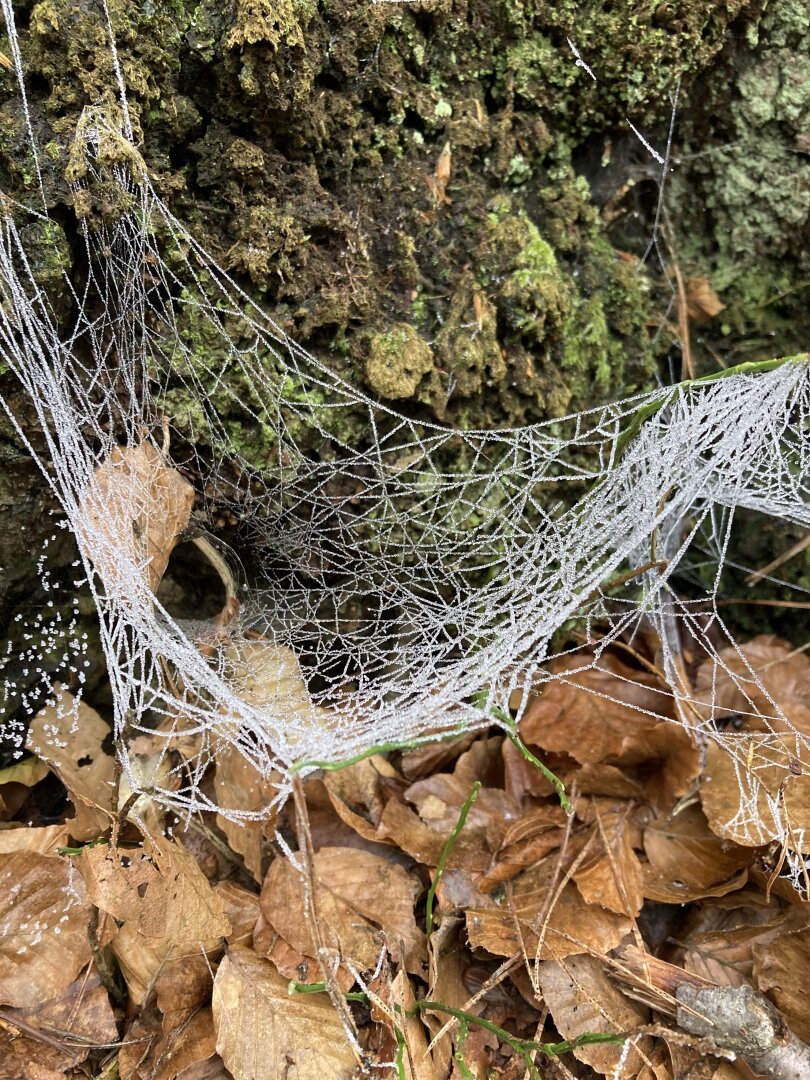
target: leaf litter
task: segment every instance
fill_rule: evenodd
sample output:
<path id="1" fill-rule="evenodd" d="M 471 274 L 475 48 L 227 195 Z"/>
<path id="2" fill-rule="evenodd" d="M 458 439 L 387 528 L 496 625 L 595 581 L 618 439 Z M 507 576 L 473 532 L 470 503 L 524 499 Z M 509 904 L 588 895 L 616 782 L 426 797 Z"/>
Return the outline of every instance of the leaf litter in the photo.
<path id="1" fill-rule="evenodd" d="M 601 1076 L 626 1080 L 751 1080 L 743 1045 L 737 1055 L 688 1022 L 687 996 L 746 988 L 771 999 L 798 1040 L 810 1040 L 810 1011 L 802 978 L 810 959 L 810 890 L 804 856 L 810 849 L 810 763 L 771 712 L 775 700 L 794 728 L 810 736 L 810 658 L 786 642 L 764 634 L 721 658 L 694 658 L 690 678 L 718 738 L 698 739 L 678 723 L 678 705 L 655 667 L 655 641 L 559 661 L 555 679 L 529 692 L 516 741 L 499 729 L 412 749 L 375 754 L 335 772 L 311 772 L 288 802 L 279 798 L 278 777 L 264 775 L 226 739 L 211 746 L 201 783 L 212 793 L 212 805 L 240 812 L 243 822 L 213 811 L 185 820 L 149 801 L 150 775 L 181 775 L 190 739 L 199 745 L 181 688 L 168 742 L 164 715 L 160 742 L 128 734 L 130 757 L 143 763 L 139 794 L 131 796 L 113 754 L 108 720 L 61 684 L 29 726 L 26 758 L 0 773 L 0 1077 L 182 1080 L 387 1076 L 412 1080 Z M 143 564 L 143 586 L 154 594 L 189 520 L 193 501 L 186 481 L 146 442 L 99 467 L 87 525 L 128 548 Z M 231 634 L 232 604 L 200 651 L 209 660 L 218 649 L 248 704 L 282 701 L 317 724 L 335 720 L 311 705 L 296 657 L 270 642 Z M 564 783 L 573 809 L 567 814 L 534 755 Z M 51 814 L 33 792 L 48 782 L 64 793 Z"/>

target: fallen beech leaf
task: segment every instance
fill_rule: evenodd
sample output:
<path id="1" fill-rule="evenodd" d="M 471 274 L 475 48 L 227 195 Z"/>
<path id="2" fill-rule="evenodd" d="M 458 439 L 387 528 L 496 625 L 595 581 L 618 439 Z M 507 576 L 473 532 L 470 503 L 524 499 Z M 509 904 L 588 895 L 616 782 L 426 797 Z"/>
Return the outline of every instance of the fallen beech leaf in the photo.
<path id="1" fill-rule="evenodd" d="M 719 653 L 717 660 L 708 661 L 699 668 L 695 684 L 695 698 L 702 716 L 709 721 L 721 722 L 736 714 L 747 719 L 746 730 L 788 731 L 793 728 L 810 737 L 810 658 L 804 653 L 798 653 L 788 643 L 773 635 L 759 635 L 737 649 L 728 647 Z M 775 702 L 787 719 L 787 725 L 776 713 Z M 757 721 L 757 713 L 767 718 L 767 725 Z"/>
<path id="2" fill-rule="evenodd" d="M 222 743 L 214 754 L 216 763 L 214 781 L 217 805 L 225 812 L 217 814 L 217 824 L 225 835 L 232 850 L 243 856 L 246 867 L 258 883 L 262 881 L 262 856 L 265 828 L 270 826 L 277 815 L 277 808 L 270 808 L 277 789 L 270 780 L 262 776 L 253 764 L 235 747 L 227 743 Z M 260 816 L 253 820 L 235 820 L 227 815 L 230 810 L 254 813 Z"/>
<path id="3" fill-rule="evenodd" d="M 425 1026 L 420 1015 L 408 1015 L 415 1007 L 415 998 L 411 983 L 404 971 L 400 970 L 391 983 L 388 995 L 389 1003 L 400 1010 L 398 1024 L 405 1040 L 404 1067 L 407 1080 L 439 1080 L 432 1057 L 428 1050 L 428 1043 Z"/>
<path id="4" fill-rule="evenodd" d="M 197 953 L 214 951 L 231 929 L 221 902 L 191 855 L 180 846 L 162 837 L 152 837 L 148 843 L 149 851 L 145 849 L 113 852 L 106 846 L 85 849 L 75 861 L 85 880 L 90 897 L 97 906 L 123 923 L 111 945 L 124 974 L 133 1000 L 140 1004 L 156 976 L 168 963 L 189 952 Z"/>
<path id="5" fill-rule="evenodd" d="M 565 832 L 566 812 L 557 804 L 547 804 L 528 811 L 509 825 L 504 834 L 501 847 L 493 857 L 493 863 L 479 881 L 478 886 L 482 892 L 488 893 L 497 885 L 513 878 L 524 868 L 538 861 L 550 852 L 559 847 Z"/>
<path id="6" fill-rule="evenodd" d="M 16 852 L 33 852 L 43 854 L 56 854 L 56 849 L 67 844 L 68 834 L 68 826 L 63 824 L 38 827 L 33 827 L 22 825 L 16 825 L 0 829 L 0 854 L 10 854 Z"/>
<path id="7" fill-rule="evenodd" d="M 198 1009 L 180 1024 L 166 1029 L 154 1012 L 141 1013 L 129 1030 L 119 1053 L 119 1072 L 121 1080 L 172 1080 L 184 1074 L 185 1070 L 212 1058 L 216 1052 L 216 1039 L 211 1009 Z"/>
<path id="8" fill-rule="evenodd" d="M 0 786 L 10 783 L 22 784 L 27 787 L 31 787 L 38 783 L 48 775 L 48 765 L 38 757 L 31 756 L 0 770 Z"/>
<path id="9" fill-rule="evenodd" d="M 225 675 L 242 701 L 253 709 L 272 711 L 273 715 L 283 720 L 283 732 L 291 746 L 308 746 L 312 730 L 326 728 L 336 723 L 336 717 L 328 711 L 313 704 L 306 686 L 298 659 L 292 650 L 263 639 L 237 639 L 233 635 L 225 652 Z"/>
<path id="10" fill-rule="evenodd" d="M 91 957 L 87 934 L 89 908 L 84 883 L 66 858 L 30 853 L 0 855 L 0 1003 L 27 1008 L 57 996 L 71 983 Z"/>
<path id="11" fill-rule="evenodd" d="M 288 994 L 288 981 L 278 974 L 269 962 L 258 957 L 250 950 L 234 945 L 220 963 L 215 979 L 212 1004 L 217 1050 L 236 1080 L 266 1080 L 294 1072 L 302 1078 L 317 1077 L 321 1080 L 351 1080 L 357 1063 L 339 1019 L 326 994 Z"/>
<path id="12" fill-rule="evenodd" d="M 71 835 L 78 841 L 95 839 L 111 825 L 114 794 L 114 759 L 103 750 L 103 743 L 110 738 L 110 728 L 96 711 L 59 684 L 55 684 L 53 701 L 32 718 L 25 745 L 50 766 L 63 782 L 75 809 L 75 816 L 69 823 Z"/>
<path id="13" fill-rule="evenodd" d="M 595 828 L 596 844 L 579 868 L 574 872 L 573 879 L 584 900 L 589 904 L 598 904 L 611 911 L 635 917 L 640 913 L 643 902 L 641 862 L 633 849 L 628 822 L 611 817 L 601 820 L 601 828 Z"/>
<path id="14" fill-rule="evenodd" d="M 566 1039 L 572 1039 L 587 1032 L 630 1033 L 646 1022 L 646 1010 L 630 1000 L 608 979 L 599 960 L 588 955 L 568 957 L 564 962 L 545 961 L 538 966 L 537 975 L 543 998 L 561 1035 Z M 622 1044 L 593 1044 L 574 1049 L 574 1055 L 597 1072 L 616 1080 L 632 1080 L 652 1050 L 652 1038 L 643 1036 L 633 1044 L 625 1057 Z"/>
<path id="15" fill-rule="evenodd" d="M 390 838 L 404 851 L 423 866 L 437 867 L 450 830 L 443 832 L 426 824 L 415 812 L 395 798 L 391 798 L 384 808 L 380 824 L 375 835 L 379 839 Z M 458 835 L 447 860 L 447 868 L 462 867 L 472 872 L 484 873 L 489 867 L 492 858 L 487 848 L 481 829 L 471 829 L 468 822 Z"/>
<path id="16" fill-rule="evenodd" d="M 401 867 L 385 858 L 352 848 L 326 847 L 315 853 L 313 863 L 315 900 L 324 944 L 364 970 L 374 969 L 383 941 L 394 960 L 405 964 L 407 970 L 419 975 L 423 972 L 426 956 L 425 938 L 415 923 L 414 908 L 423 886 Z M 296 951 L 307 957 L 318 956 L 305 913 L 302 876 L 287 859 L 277 858 L 270 867 L 261 894 L 261 910 L 268 923 Z"/>
<path id="17" fill-rule="evenodd" d="M 708 321 L 726 308 L 711 284 L 710 280 L 704 276 L 694 275 L 685 279 L 685 285 L 687 312 L 690 319 L 694 322 L 700 324 Z"/>
<path id="18" fill-rule="evenodd" d="M 0 1080 L 15 1080 L 44 1077 L 62 1080 L 66 1072 L 87 1059 L 94 1045 L 113 1043 L 118 1040 L 118 1032 L 108 995 L 95 972 L 91 971 L 80 976 L 55 997 L 26 1009 L 7 1009 L 3 1011 L 3 1023 L 0 1027 Z M 62 1048 L 38 1040 L 22 1032 L 18 1035 L 6 1024 L 13 1025 L 15 1019 L 47 1034 L 54 1032 L 55 1041 L 62 1044 Z"/>
<path id="19" fill-rule="evenodd" d="M 763 896 L 757 891 L 749 895 L 742 893 L 721 904 L 704 903 L 694 910 L 685 928 L 679 935 L 683 948 L 681 963 L 686 972 L 720 986 L 740 986 L 754 982 L 754 948 L 782 935 L 789 937 L 791 932 L 804 927 L 805 917 L 798 912 L 774 910 L 773 905 L 763 906 Z M 737 906 L 729 906 L 736 899 Z"/>
<path id="20" fill-rule="evenodd" d="M 381 788 L 381 777 L 394 778 L 398 774 L 382 755 L 375 755 L 343 769 L 325 774 L 323 782 L 333 806 L 342 820 L 367 840 L 379 840 L 379 835 L 377 831 L 384 805 Z"/>
<path id="21" fill-rule="evenodd" d="M 214 885 L 213 889 L 231 926 L 231 932 L 225 937 L 229 945 L 238 944 L 251 945 L 253 932 L 260 914 L 259 903 L 259 896 L 232 881 L 221 881 Z"/>
<path id="22" fill-rule="evenodd" d="M 667 720 L 675 715 L 671 694 L 650 674 L 627 667 L 609 652 L 600 658 L 599 667 L 586 666 L 581 658 L 569 657 L 555 665 L 555 679 L 545 684 L 529 706 L 520 726 L 522 740 L 545 750 L 566 752 L 583 765 L 604 763 L 630 767 L 651 761 L 661 761 L 660 782 L 649 786 L 654 800 L 670 806 L 675 798 L 685 792 L 699 772 L 700 758 L 687 733 L 678 725 Z"/>
<path id="23" fill-rule="evenodd" d="M 540 921 L 549 897 L 554 871 L 554 858 L 548 858 L 526 870 L 506 887 L 511 889 L 511 902 L 504 901 L 498 905 L 469 909 L 465 912 L 468 938 L 471 948 L 481 947 L 498 956 L 513 956 L 524 945 L 530 958 L 534 956 L 539 942 Z M 632 926 L 629 919 L 599 906 L 586 904 L 577 888 L 570 882 L 564 886 L 552 908 L 545 930 L 539 958 L 558 960 L 593 949 L 605 952 L 615 947 Z M 516 923 L 520 926 L 520 937 Z"/>
<path id="24" fill-rule="evenodd" d="M 805 1042 L 810 1041 L 810 1016 L 808 1012 L 808 998 L 807 973 L 810 968 L 810 932 L 804 928 L 797 932 L 772 935 L 768 940 L 753 945 L 754 971 L 757 987 L 767 994 L 784 1015 L 790 1028 Z"/>
<path id="25" fill-rule="evenodd" d="M 136 447 L 114 448 L 108 459 L 95 470 L 91 486 L 85 491 L 80 510 L 77 535 L 110 594 L 126 597 L 133 592 L 130 566 L 135 565 L 141 569 L 144 583 L 153 594 L 163 577 L 171 552 L 189 520 L 194 501 L 194 490 L 177 470 L 167 465 L 159 451 L 148 441 Z"/>

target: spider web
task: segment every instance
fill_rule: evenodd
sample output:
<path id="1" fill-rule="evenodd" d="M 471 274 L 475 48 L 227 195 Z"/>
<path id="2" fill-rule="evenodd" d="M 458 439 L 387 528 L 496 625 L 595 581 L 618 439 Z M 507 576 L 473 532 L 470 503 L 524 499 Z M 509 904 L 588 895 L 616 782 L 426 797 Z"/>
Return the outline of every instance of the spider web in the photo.
<path id="1" fill-rule="evenodd" d="M 453 430 L 400 414 L 363 394 L 290 339 L 228 276 L 171 213 L 152 187 L 126 117 L 101 108 L 85 111 L 71 155 L 73 190 L 87 259 L 83 284 L 68 281 L 77 314 L 69 334 L 63 332 L 29 265 L 21 229 L 47 212 L 5 199 L 0 240 L 0 353 L 24 390 L 45 450 L 35 447 L 9 401 L 2 403 L 42 470 L 75 537 L 99 617 L 121 751 L 133 789 L 144 786 L 128 756 L 128 738 L 141 731 L 164 739 L 168 766 L 151 783 L 153 795 L 182 814 L 215 807 L 201 780 L 222 746 L 236 747 L 286 797 L 292 777 L 369 753 L 497 724 L 518 726 L 530 691 L 560 676 L 553 660 L 572 650 L 564 628 L 582 627 L 581 667 L 598 667 L 611 643 L 651 631 L 659 638 L 662 699 L 675 696 L 678 718 L 700 742 L 721 742 L 738 768 L 742 816 L 756 828 L 759 774 L 806 756 L 805 741 L 738 648 L 722 612 L 722 583 L 736 511 L 744 509 L 810 528 L 807 494 L 810 369 L 805 359 L 739 369 L 518 430 Z M 198 538 L 220 569 L 229 559 L 212 523 L 231 515 L 251 544 L 251 574 L 220 621 L 195 624 L 174 618 L 153 592 L 144 545 L 132 541 L 135 520 L 151 508 L 168 475 L 182 475 L 194 488 Z M 735 686 L 763 732 L 756 746 L 720 729 L 733 710 L 715 688 L 725 678 Z M 224 397 L 255 429 L 262 462 L 234 452 L 227 421 L 211 403 Z M 699 692 L 684 674 L 683 638 L 698 642 L 716 673 Z M 343 415 L 362 416 L 367 439 L 351 445 L 336 435 Z M 100 191 L 118 208 L 102 217 L 91 211 Z M 190 343 L 189 326 L 210 345 L 204 355 Z M 191 748 L 176 765 L 169 752 L 180 741 Z M 782 802 L 768 795 L 773 816 L 781 821 Z M 248 813 L 216 806 L 235 819 Z"/>

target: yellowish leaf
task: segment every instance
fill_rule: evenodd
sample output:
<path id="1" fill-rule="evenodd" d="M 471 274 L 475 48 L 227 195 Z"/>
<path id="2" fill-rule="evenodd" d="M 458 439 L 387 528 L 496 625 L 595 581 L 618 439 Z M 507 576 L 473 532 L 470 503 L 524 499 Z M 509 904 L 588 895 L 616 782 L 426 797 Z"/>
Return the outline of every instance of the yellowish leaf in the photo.
<path id="1" fill-rule="evenodd" d="M 278 974 L 271 964 L 246 948 L 233 946 L 220 964 L 215 978 L 212 1005 L 218 1052 L 235 1080 L 260 1080 L 287 1075 L 322 1080 L 352 1080 L 357 1062 L 338 1017 L 326 994 L 288 994 L 288 981 Z"/>

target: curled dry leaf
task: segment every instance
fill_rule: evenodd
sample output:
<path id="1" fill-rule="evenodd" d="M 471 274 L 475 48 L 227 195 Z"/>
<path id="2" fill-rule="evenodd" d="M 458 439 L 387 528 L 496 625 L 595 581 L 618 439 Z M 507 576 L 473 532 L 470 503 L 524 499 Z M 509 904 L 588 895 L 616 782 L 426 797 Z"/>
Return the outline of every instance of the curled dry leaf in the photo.
<path id="1" fill-rule="evenodd" d="M 73 981 L 91 957 L 87 931 L 90 910 L 84 884 L 68 859 L 31 853 L 0 855 L 0 1002 L 22 1008 L 33 1007 L 58 995 Z"/>
<path id="2" fill-rule="evenodd" d="M 109 592 L 124 597 L 132 592 L 131 565 L 139 567 L 148 589 L 154 593 L 163 577 L 171 552 L 188 523 L 194 503 L 194 490 L 177 470 L 167 465 L 159 451 L 148 441 L 136 447 L 115 448 L 107 460 L 95 470 L 92 483 L 82 500 L 77 536 Z"/>
<path id="3" fill-rule="evenodd" d="M 357 1063 L 337 1014 L 325 994 L 290 994 L 288 981 L 277 973 L 272 964 L 243 947 L 235 946 L 229 949 L 216 974 L 212 1003 L 217 1050 L 235 1080 L 260 1080 L 291 1075 L 322 1080 L 351 1080 Z"/>
<path id="4" fill-rule="evenodd" d="M 33 827 L 22 825 L 15 826 L 0 828 L 0 854 L 10 854 L 16 852 L 33 852 L 43 854 L 56 854 L 56 849 L 67 844 L 68 834 L 68 825 L 52 825 L 40 827 Z"/>
<path id="5" fill-rule="evenodd" d="M 104 749 L 103 744 L 110 736 L 110 727 L 95 710 L 60 685 L 54 684 L 54 700 L 31 719 L 26 746 L 50 766 L 63 782 L 75 809 L 75 816 L 69 823 L 71 835 L 78 841 L 92 840 L 105 832 L 111 824 L 114 795 L 114 760 Z"/>
<path id="6" fill-rule="evenodd" d="M 725 309 L 726 305 L 721 301 L 707 276 L 694 275 L 685 279 L 685 287 L 687 312 L 690 319 L 694 322 L 700 324 L 708 321 Z"/>
<path id="7" fill-rule="evenodd" d="M 755 983 L 761 991 L 767 994 L 784 1015 L 791 1029 L 805 1042 L 810 1043 L 810 1018 L 807 1005 L 808 992 L 807 973 L 810 968 L 810 930 L 806 926 L 797 932 L 773 934 L 766 940 L 753 945 Z"/>
<path id="8" fill-rule="evenodd" d="M 324 944 L 363 970 L 372 970 L 376 965 L 384 942 L 394 961 L 404 963 L 408 971 L 421 975 L 426 959 L 425 939 L 415 922 L 414 906 L 422 890 L 421 884 L 400 866 L 382 857 L 354 848 L 332 847 L 315 852 L 313 863 L 315 903 L 319 916 Z M 261 893 L 261 910 L 268 923 L 296 951 L 307 957 L 316 957 L 317 953 L 305 912 L 302 874 L 286 859 L 278 857 L 270 867 Z"/>
<path id="9" fill-rule="evenodd" d="M 572 1039 L 587 1032 L 630 1034 L 646 1022 L 646 1010 L 626 997 L 607 977 L 600 961 L 595 956 L 571 956 L 563 962 L 545 961 L 538 966 L 537 975 L 543 998 L 561 1035 L 566 1039 Z M 652 1038 L 643 1036 L 633 1043 L 625 1055 L 621 1044 L 596 1044 L 580 1047 L 574 1051 L 575 1056 L 597 1072 L 614 1080 L 631 1080 L 644 1065 L 652 1050 Z"/>
<path id="10" fill-rule="evenodd" d="M 225 675 L 242 701 L 253 709 L 271 711 L 283 728 L 283 734 L 291 747 L 306 747 L 308 737 L 313 730 L 329 726 L 336 719 L 328 711 L 314 705 L 305 684 L 298 659 L 292 650 L 263 639 L 238 639 L 233 636 L 225 651 Z"/>

